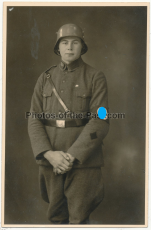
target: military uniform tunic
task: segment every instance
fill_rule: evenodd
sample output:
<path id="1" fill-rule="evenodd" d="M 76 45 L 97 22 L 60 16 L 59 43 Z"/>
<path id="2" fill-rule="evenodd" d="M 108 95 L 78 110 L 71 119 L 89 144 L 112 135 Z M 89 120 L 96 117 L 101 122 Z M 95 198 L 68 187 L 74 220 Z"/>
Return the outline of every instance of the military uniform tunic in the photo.
<path id="1" fill-rule="evenodd" d="M 69 153 L 78 160 L 74 167 L 97 167 L 103 165 L 102 144 L 102 141 L 107 134 L 108 133 L 109 125 L 105 120 L 97 119 L 91 119 L 85 126 L 77 127 L 60 128 L 56 127 L 44 126 L 41 120 L 29 118 L 29 133 L 34 154 L 38 164 L 45 165 L 49 165 L 48 161 L 40 155 L 43 152 L 48 150 L 68 152 Z M 108 110 L 107 86 L 106 79 L 103 73 L 94 69 L 87 64 L 86 65 L 81 58 L 66 66 L 63 62 L 50 70 L 52 79 L 57 91 L 71 112 L 85 114 L 89 112 L 97 114 L 98 107 L 104 107 Z M 31 112 L 56 114 L 65 112 L 52 90 L 52 87 L 46 76 L 44 71 L 39 78 L 35 87 L 31 105 Z"/>

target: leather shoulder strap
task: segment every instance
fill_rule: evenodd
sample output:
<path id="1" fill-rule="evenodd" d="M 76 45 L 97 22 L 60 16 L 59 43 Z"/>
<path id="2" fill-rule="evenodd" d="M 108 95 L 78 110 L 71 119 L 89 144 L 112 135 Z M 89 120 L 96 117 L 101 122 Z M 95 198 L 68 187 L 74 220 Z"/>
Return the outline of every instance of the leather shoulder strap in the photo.
<path id="1" fill-rule="evenodd" d="M 49 82 L 52 87 L 52 89 L 59 102 L 62 106 L 67 114 L 68 113 L 70 112 L 70 111 L 65 104 L 59 95 L 51 78 L 50 71 L 51 68 L 55 67 L 57 66 L 53 66 L 50 68 L 46 71 L 45 72 L 47 76 L 46 76 Z"/>
<path id="2" fill-rule="evenodd" d="M 47 73 L 48 72 L 53 68 L 58 66 L 56 65 L 54 65 L 52 66 L 45 71 L 46 75 Z"/>

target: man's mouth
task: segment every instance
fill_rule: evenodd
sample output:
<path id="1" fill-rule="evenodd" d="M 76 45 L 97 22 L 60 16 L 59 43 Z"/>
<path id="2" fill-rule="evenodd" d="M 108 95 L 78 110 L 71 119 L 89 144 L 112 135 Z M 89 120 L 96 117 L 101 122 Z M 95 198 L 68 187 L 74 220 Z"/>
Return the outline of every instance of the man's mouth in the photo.
<path id="1" fill-rule="evenodd" d="M 65 53 L 70 56 L 74 55 L 74 53 Z"/>

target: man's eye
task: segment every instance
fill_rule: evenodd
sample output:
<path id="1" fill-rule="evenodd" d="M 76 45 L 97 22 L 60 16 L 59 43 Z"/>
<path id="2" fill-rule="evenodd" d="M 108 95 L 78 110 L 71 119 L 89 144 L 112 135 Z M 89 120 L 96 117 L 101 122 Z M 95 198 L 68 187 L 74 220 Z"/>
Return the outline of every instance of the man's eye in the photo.
<path id="1" fill-rule="evenodd" d="M 76 42 L 75 40 L 74 44 L 78 44 L 77 40 Z"/>
<path id="2" fill-rule="evenodd" d="M 67 44 L 67 42 L 62 42 L 62 44 Z"/>

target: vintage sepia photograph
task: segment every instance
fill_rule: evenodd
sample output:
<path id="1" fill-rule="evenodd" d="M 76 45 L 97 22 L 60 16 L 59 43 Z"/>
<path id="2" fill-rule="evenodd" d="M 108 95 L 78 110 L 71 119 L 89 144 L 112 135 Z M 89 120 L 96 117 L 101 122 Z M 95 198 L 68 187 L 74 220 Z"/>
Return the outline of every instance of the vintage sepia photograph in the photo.
<path id="1" fill-rule="evenodd" d="M 148 185 L 148 108 L 149 87 L 148 83 L 149 7 L 149 3 L 106 4 L 99 3 L 12 3 L 4 2 L 3 14 L 3 121 L 2 182 L 2 227 L 147 227 Z"/>

